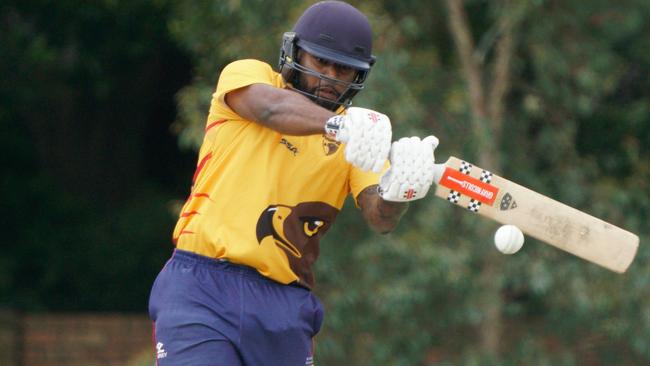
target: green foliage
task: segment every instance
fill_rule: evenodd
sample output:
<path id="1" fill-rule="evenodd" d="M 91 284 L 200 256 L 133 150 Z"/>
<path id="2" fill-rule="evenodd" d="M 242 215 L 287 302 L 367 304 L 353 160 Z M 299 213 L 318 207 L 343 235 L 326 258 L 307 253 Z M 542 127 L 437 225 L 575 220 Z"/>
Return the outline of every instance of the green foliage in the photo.
<path id="1" fill-rule="evenodd" d="M 180 111 L 175 127 L 180 133 L 180 145 L 184 148 L 197 148 L 201 141 L 211 98 L 220 70 L 230 62 L 242 58 L 253 58 L 262 60 L 273 65 L 277 63 L 282 33 L 291 29 L 287 16 L 299 14 L 301 4 L 308 3 L 300 0 L 283 1 L 281 6 L 276 2 L 260 0 L 229 1 L 184 1 L 174 3 L 174 14 L 169 23 L 170 30 L 181 45 L 193 55 L 195 64 L 195 81 L 177 94 Z"/>

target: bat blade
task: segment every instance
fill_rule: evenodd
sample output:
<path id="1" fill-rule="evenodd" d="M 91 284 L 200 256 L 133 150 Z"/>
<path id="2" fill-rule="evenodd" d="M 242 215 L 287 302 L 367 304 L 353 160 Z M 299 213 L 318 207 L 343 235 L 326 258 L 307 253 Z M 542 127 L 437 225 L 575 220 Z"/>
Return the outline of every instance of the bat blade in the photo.
<path id="1" fill-rule="evenodd" d="M 516 225 L 527 235 L 610 270 L 620 273 L 625 272 L 632 262 L 636 254 L 639 242 L 638 236 L 630 232 L 494 174 L 455 157 L 451 157 L 443 164 L 436 164 L 436 178 L 437 186 L 435 195 L 470 211 L 504 224 Z"/>

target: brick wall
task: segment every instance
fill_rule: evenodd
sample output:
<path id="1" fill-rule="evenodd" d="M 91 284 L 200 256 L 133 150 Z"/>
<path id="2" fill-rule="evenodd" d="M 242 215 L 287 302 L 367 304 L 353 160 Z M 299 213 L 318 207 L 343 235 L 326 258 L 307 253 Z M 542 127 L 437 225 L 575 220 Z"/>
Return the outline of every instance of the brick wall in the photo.
<path id="1" fill-rule="evenodd" d="M 20 329 L 19 322 L 15 313 L 10 311 L 4 311 L 0 310 L 0 365 L 6 365 L 10 366 L 19 365 L 18 360 L 19 360 L 20 346 L 19 348 Z"/>
<path id="2" fill-rule="evenodd" d="M 136 366 L 153 364 L 152 326 L 150 321 L 145 315 L 99 314 L 86 313 L 78 314 L 21 314 L 4 311 L 0 314 L 0 365 L 18 366 Z"/>

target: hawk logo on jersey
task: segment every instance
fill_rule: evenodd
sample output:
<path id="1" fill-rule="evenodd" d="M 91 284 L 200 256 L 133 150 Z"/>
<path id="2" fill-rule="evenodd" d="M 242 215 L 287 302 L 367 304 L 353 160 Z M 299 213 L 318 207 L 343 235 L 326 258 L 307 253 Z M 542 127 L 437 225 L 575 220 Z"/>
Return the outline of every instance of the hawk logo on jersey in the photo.
<path id="1" fill-rule="evenodd" d="M 331 139 L 325 135 L 323 135 L 323 137 L 322 144 L 325 155 L 329 156 L 337 152 L 339 148 L 340 144 L 341 143 L 332 139 Z"/>
<path id="2" fill-rule="evenodd" d="M 258 242 L 261 244 L 266 240 L 273 240 L 275 244 L 281 247 L 294 257 L 301 258 L 303 253 L 298 249 L 299 243 L 317 234 L 321 228 L 325 225 L 325 221 L 313 216 L 309 216 L 299 217 L 293 213 L 294 208 L 286 205 L 272 205 L 265 210 L 258 221 L 256 230 Z M 295 230 L 296 219 L 297 221 L 302 230 Z M 296 245 L 292 241 L 297 241 Z"/>
<path id="3" fill-rule="evenodd" d="M 323 237 L 338 214 L 338 209 L 324 202 L 303 202 L 294 206 L 279 204 L 269 205 L 260 213 L 255 230 L 261 253 L 277 252 L 278 247 L 285 254 L 292 272 L 297 275 L 301 282 L 312 286 L 314 281 L 312 267 L 319 255 L 319 241 Z"/>
<path id="4" fill-rule="evenodd" d="M 286 235 L 289 233 L 285 233 L 285 222 L 292 212 L 292 207 L 281 205 L 274 205 L 268 207 L 262 214 L 262 215 L 258 221 L 256 230 L 258 242 L 262 245 L 265 241 L 274 240 L 275 244 L 281 247 L 295 257 L 300 258 L 302 254 Z"/>
<path id="5" fill-rule="evenodd" d="M 304 254 L 303 250 L 308 245 L 312 238 L 316 239 L 321 235 L 317 235 L 329 227 L 328 222 L 332 220 L 337 210 L 327 204 L 318 202 L 305 202 L 293 207 L 286 205 L 272 205 L 267 207 L 261 214 L 256 226 L 256 233 L 259 244 L 272 243 L 284 249 L 287 253 L 296 258 L 301 258 Z M 325 213 L 327 219 L 321 217 L 321 213 Z"/>

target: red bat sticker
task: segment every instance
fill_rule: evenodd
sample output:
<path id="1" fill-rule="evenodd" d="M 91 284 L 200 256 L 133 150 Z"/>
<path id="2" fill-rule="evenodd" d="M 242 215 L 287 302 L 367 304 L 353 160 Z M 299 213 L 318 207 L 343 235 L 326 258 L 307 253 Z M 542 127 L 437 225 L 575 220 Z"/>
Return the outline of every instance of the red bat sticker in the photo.
<path id="1" fill-rule="evenodd" d="M 492 206 L 497 196 L 499 189 L 496 187 L 480 180 L 460 172 L 452 168 L 447 167 L 444 172 L 439 184 L 447 188 L 451 189 L 490 206 Z"/>

